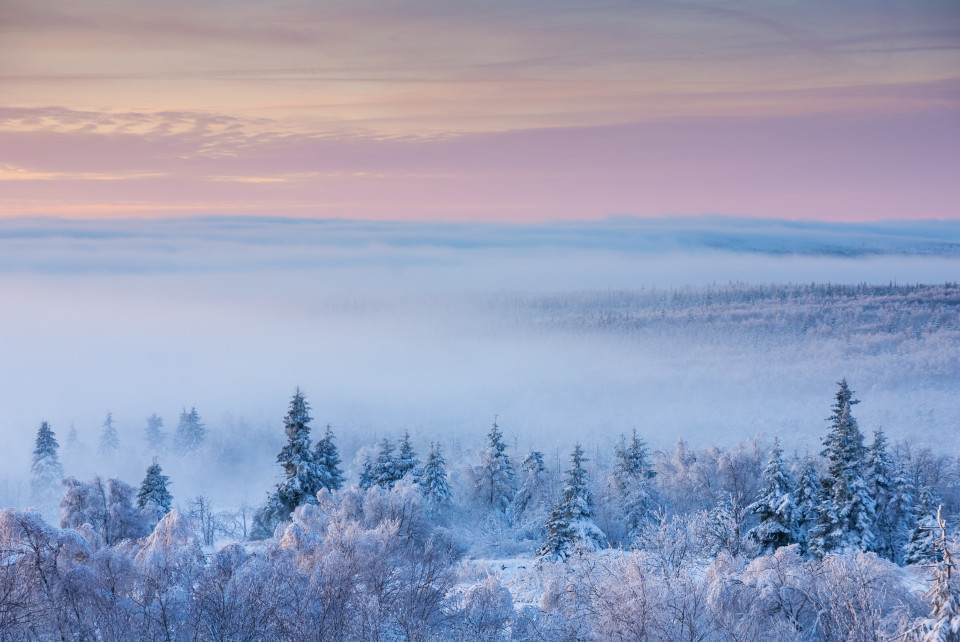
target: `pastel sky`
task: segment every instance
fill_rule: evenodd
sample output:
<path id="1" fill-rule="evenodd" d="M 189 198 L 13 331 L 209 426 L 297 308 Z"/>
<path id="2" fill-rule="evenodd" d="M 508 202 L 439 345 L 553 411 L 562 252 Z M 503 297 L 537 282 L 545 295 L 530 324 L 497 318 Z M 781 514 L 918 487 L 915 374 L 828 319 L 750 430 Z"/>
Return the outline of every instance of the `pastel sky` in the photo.
<path id="1" fill-rule="evenodd" d="M 960 6 L 956 0 L 769 0 L 582 2 L 563 0 L 434 0 L 264 1 L 0 0 L 0 216 L 149 217 L 222 214 L 403 220 L 516 221 L 703 214 L 853 221 L 881 219 L 954 218 L 960 214 Z"/>

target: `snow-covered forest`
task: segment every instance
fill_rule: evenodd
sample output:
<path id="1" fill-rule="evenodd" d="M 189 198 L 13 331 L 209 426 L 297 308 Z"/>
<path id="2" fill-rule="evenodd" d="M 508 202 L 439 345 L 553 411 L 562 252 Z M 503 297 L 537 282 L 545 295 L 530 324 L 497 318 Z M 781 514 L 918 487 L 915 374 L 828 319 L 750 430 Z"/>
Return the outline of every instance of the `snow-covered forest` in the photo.
<path id="1" fill-rule="evenodd" d="M 182 411 L 175 431 L 166 431 L 157 415 L 146 417 L 143 450 L 154 454 L 139 485 L 116 479 L 64 477 L 59 439 L 46 421 L 37 427 L 29 496 L 40 509 L 60 513 L 51 525 L 36 508 L 0 510 L 0 639 L 120 640 L 129 639 L 186 640 L 298 639 L 423 640 L 448 638 L 538 640 L 831 640 L 954 639 L 960 626 L 960 595 L 951 555 L 960 550 L 955 525 L 960 509 L 960 459 L 954 451 L 887 439 L 881 429 L 865 436 L 855 416 L 859 400 L 844 378 L 837 382 L 817 452 L 785 452 L 776 438 L 750 437 L 731 447 L 692 448 L 681 437 L 672 448 L 650 448 L 638 431 L 620 434 L 611 452 L 587 453 L 579 442 L 569 445 L 569 457 L 555 466 L 543 450 L 516 451 L 495 420 L 478 450 L 450 457 L 442 440 L 420 450 L 410 432 L 361 447 L 348 475 L 334 429 L 315 426 L 308 398 L 297 388 L 283 417 L 278 480 L 256 505 L 214 507 L 206 496 L 179 497 L 160 459 L 205 466 L 207 431 L 196 409 Z M 117 449 L 117 432 L 108 413 L 98 443 L 102 455 Z"/>
<path id="2" fill-rule="evenodd" d="M 302 297 L 280 292 L 283 314 L 261 319 L 266 344 L 279 328 L 297 331 L 282 345 L 295 367 L 265 371 L 237 361 L 237 378 L 293 378 L 275 395 L 278 384 L 233 389 L 204 365 L 229 353 L 204 350 L 204 342 L 233 341 L 230 331 L 189 326 L 197 353 L 170 350 L 175 377 L 161 357 L 138 364 L 129 387 L 111 369 L 92 360 L 89 380 L 71 379 L 67 397 L 32 402 L 34 418 L 6 431 L 0 471 L 0 639 L 145 639 L 272 639 L 765 640 L 926 640 L 958 626 L 956 576 L 949 577 L 960 515 L 960 453 L 953 447 L 960 407 L 960 287 L 947 285 L 748 285 L 549 292 L 413 292 Z M 233 399 L 239 412 L 210 407 L 208 386 Z M 272 410 L 265 416 L 245 412 L 251 402 Z M 239 309 L 216 298 L 228 315 Z M 160 328 L 152 318 L 138 332 Z M 57 377 L 57 359 L 43 366 Z"/>

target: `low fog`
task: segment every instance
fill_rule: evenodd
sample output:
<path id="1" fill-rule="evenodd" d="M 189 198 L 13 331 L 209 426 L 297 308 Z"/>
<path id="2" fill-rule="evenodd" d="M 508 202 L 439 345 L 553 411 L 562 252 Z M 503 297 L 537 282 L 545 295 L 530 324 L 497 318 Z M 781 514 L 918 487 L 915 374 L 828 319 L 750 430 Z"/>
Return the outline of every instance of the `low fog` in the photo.
<path id="1" fill-rule="evenodd" d="M 791 312 L 771 294 L 727 309 L 716 293 L 767 284 L 940 284 L 955 281 L 960 272 L 957 233 L 948 223 L 827 226 L 703 219 L 647 222 L 622 219 L 590 225 L 486 226 L 209 219 L 197 221 L 99 223 L 7 221 L 0 223 L 0 291 L 3 303 L 0 384 L 0 504 L 20 502 L 38 424 L 47 419 L 63 447 L 73 424 L 82 446 L 63 457 L 67 474 L 85 478 L 95 472 L 138 484 L 150 459 L 143 440 L 146 417 L 157 411 L 172 434 L 182 409 L 196 408 L 210 432 L 211 451 L 223 454 L 214 468 L 164 461 L 176 497 L 205 492 L 220 502 L 260 501 L 275 479 L 284 411 L 297 385 L 312 403 L 315 432 L 331 424 L 349 469 L 356 449 L 408 429 L 422 452 L 431 439 L 440 439 L 452 454 L 479 447 L 495 415 L 512 446 L 564 453 L 575 439 L 598 449 L 635 427 L 653 447 L 669 447 L 679 435 L 696 445 L 734 443 L 758 433 L 779 437 L 790 449 L 818 451 L 837 380 L 846 377 L 862 402 L 855 410 L 865 434 L 881 425 L 890 438 L 934 442 L 955 431 L 960 408 L 960 348 L 956 289 L 935 301 L 905 297 L 867 302 L 868 312 L 839 315 L 825 302 L 822 327 L 797 328 L 781 320 Z M 105 463 L 95 456 L 98 437 L 108 410 L 119 428 L 122 457 Z M 873 308 L 909 306 L 908 325 L 892 329 Z"/>

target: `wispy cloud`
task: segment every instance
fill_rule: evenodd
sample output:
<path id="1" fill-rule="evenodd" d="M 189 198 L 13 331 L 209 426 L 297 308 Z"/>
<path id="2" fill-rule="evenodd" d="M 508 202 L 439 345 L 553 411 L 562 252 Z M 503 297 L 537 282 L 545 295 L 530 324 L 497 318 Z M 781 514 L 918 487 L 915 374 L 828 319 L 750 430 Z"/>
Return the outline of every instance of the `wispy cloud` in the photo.
<path id="1" fill-rule="evenodd" d="M 335 3 L 193 3 L 177 0 L 157 6 L 114 0 L 77 5 L 58 0 L 13 0 L 4 7 L 4 37 L 0 42 L 0 163 L 7 165 L 0 215 L 103 213 L 118 217 L 127 203 L 130 213 L 245 213 L 397 219 L 537 220 L 603 217 L 615 213 L 647 215 L 712 213 L 849 220 L 955 216 L 960 162 L 952 140 L 960 127 L 960 5 L 939 0 L 917 0 L 906 7 L 846 0 L 811 7 L 754 0 L 735 2 L 589 4 L 571 0 L 445 4 L 418 0 Z"/>
<path id="2" fill-rule="evenodd" d="M 50 172 L 38 171 L 6 165 L 0 165 L 0 181 L 106 181 L 135 180 L 165 176 L 161 173 L 153 172 L 96 173 L 90 172 Z"/>

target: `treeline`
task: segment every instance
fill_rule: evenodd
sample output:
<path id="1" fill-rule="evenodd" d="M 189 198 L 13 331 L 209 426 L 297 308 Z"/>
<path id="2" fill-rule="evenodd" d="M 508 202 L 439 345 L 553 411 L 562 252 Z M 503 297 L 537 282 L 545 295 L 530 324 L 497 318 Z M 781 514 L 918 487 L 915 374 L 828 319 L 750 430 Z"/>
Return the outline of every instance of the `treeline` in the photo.
<path id="1" fill-rule="evenodd" d="M 465 636 L 470 639 L 809 640 L 947 639 L 960 628 L 960 594 L 951 556 L 958 543 L 947 525 L 955 520 L 958 491 L 958 460 L 908 443 L 890 445 L 879 430 L 868 445 L 854 418 L 855 397 L 845 381 L 840 381 L 820 454 L 786 457 L 776 440 L 768 450 L 755 438 L 730 449 L 691 449 L 681 440 L 672 451 L 651 451 L 637 433 L 622 437 L 605 466 L 591 461 L 579 444 L 573 446 L 568 471 L 559 475 L 540 452 L 511 453 L 495 421 L 477 458 L 448 467 L 441 444 L 433 443 L 422 460 L 409 433 L 359 453 L 356 477 L 346 476 L 331 427 L 313 443 L 309 403 L 297 389 L 283 422 L 286 442 L 276 457 L 284 474 L 251 519 L 252 542 L 200 548 L 218 539 L 216 516 L 208 506 L 176 511 L 158 461 L 151 464 L 138 490 L 118 480 L 64 480 L 59 530 L 29 511 L 0 510 L 0 639 L 129 639 L 131 630 L 141 639 L 426 640 Z M 34 480 L 39 490 L 58 473 L 56 439 L 47 424 L 41 424 L 34 454 Z M 915 588 L 919 575 L 931 587 L 922 602 Z M 498 568 L 470 558 L 504 559 Z M 478 577 L 477 566 L 494 569 Z"/>

